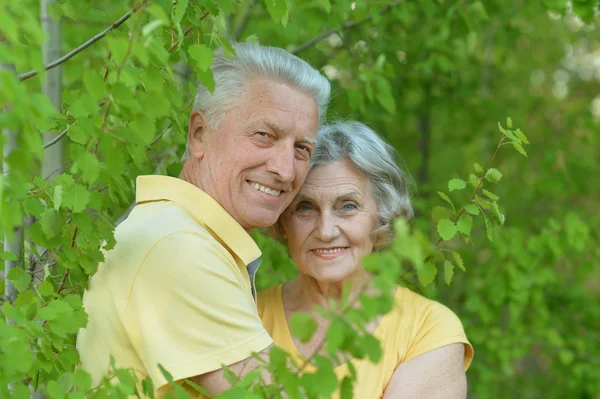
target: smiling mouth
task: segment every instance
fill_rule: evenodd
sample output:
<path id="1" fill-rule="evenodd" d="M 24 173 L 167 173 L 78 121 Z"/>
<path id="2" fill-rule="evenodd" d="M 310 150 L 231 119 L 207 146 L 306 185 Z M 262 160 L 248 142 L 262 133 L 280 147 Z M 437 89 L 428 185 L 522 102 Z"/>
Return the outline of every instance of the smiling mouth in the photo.
<path id="1" fill-rule="evenodd" d="M 282 191 L 273 189 L 270 188 L 254 182 L 253 182 L 248 181 L 249 185 L 255 189 L 262 192 L 275 197 L 279 197 L 281 195 Z"/>
<path id="2" fill-rule="evenodd" d="M 347 247 L 337 247 L 335 248 L 325 248 L 313 249 L 312 251 L 316 253 L 327 254 L 333 254 L 342 252 L 345 249 L 347 249 Z"/>

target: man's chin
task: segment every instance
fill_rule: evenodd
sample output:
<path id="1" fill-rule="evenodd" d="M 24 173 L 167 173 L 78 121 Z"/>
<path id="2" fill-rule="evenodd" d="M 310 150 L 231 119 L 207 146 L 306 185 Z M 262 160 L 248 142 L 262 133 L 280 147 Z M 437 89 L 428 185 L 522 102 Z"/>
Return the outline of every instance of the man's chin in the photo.
<path id="1" fill-rule="evenodd" d="M 272 211 L 264 212 L 263 209 L 261 213 L 261 211 L 256 212 L 248 218 L 249 224 L 254 228 L 267 228 L 273 226 L 277 221 L 280 214 Z"/>

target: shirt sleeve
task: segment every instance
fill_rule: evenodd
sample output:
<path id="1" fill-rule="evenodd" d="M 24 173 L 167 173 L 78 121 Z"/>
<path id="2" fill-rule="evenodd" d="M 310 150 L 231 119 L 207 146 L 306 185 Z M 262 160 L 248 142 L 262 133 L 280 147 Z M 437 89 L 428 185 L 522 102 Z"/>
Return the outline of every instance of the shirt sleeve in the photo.
<path id="1" fill-rule="evenodd" d="M 408 361 L 425 353 L 444 346 L 457 343 L 463 343 L 465 347 L 464 368 L 466 372 L 473 358 L 473 349 L 465 334 L 463 326 L 460 320 L 453 311 L 438 302 L 427 300 L 427 306 L 421 313 L 422 318 L 418 324 L 418 328 L 411 343 L 404 361 Z"/>
<path id="2" fill-rule="evenodd" d="M 249 289 L 248 276 L 242 272 L 231 255 L 215 241 L 196 233 L 184 233 L 178 232 L 165 237 L 155 244 L 142 263 L 132 284 L 123 317 L 124 323 L 136 352 L 148 371 L 156 389 L 168 384 L 157 365 L 162 365 L 176 381 L 210 372 L 246 359 L 254 352 L 259 352 L 272 344 L 272 339 L 262 325 Z"/>

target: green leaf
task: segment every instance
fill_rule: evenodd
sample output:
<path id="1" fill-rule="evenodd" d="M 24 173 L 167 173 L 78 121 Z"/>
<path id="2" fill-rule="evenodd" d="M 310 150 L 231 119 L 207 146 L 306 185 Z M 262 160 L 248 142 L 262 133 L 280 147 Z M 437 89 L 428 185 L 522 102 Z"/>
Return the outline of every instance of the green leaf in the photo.
<path id="1" fill-rule="evenodd" d="M 500 224 L 503 225 L 505 220 L 505 219 L 504 215 L 500 212 L 498 205 L 496 202 L 492 202 L 492 215 L 495 220 Z"/>
<path id="2" fill-rule="evenodd" d="M 462 259 L 459 253 L 455 252 L 452 253 L 456 264 L 462 271 L 466 271 L 463 260 Z"/>
<path id="3" fill-rule="evenodd" d="M 379 76 L 374 80 L 376 92 L 376 99 L 383 107 L 388 113 L 393 114 L 396 112 L 396 104 L 389 81 Z"/>
<path id="4" fill-rule="evenodd" d="M 193 69 L 195 70 L 198 79 L 209 91 L 209 92 L 213 93 L 215 88 L 215 83 L 213 73 L 211 69 L 204 71 L 198 68 Z"/>
<path id="5" fill-rule="evenodd" d="M 109 50 L 110 50 L 112 58 L 117 65 L 121 65 L 125 59 L 129 45 L 129 39 L 122 37 L 112 35 L 107 37 Z"/>
<path id="6" fill-rule="evenodd" d="M 368 334 L 363 337 L 362 344 L 364 347 L 367 355 L 372 362 L 377 363 L 381 359 L 382 351 L 380 343 L 377 338 L 372 335 Z"/>
<path id="7" fill-rule="evenodd" d="M 448 218 L 448 219 L 452 217 L 453 213 L 452 211 L 444 207 L 440 206 L 435 206 L 432 210 L 432 219 L 435 223 L 436 222 L 443 218 Z"/>
<path id="8" fill-rule="evenodd" d="M 512 129 L 513 125 L 512 124 L 512 119 L 509 117 L 507 117 L 507 127 L 510 129 Z"/>
<path id="9" fill-rule="evenodd" d="M 63 224 L 63 219 L 58 211 L 49 207 L 41 216 L 39 221 L 45 236 L 49 239 L 59 234 L 62 228 Z"/>
<path id="10" fill-rule="evenodd" d="M 303 342 L 308 342 L 311 338 L 317 327 L 317 323 L 316 323 L 311 315 L 307 313 L 297 313 L 292 316 L 290 323 L 290 327 L 292 334 Z"/>
<path id="11" fill-rule="evenodd" d="M 451 239 L 456 235 L 457 229 L 456 225 L 452 221 L 448 219 L 440 219 L 437 224 L 437 229 L 438 233 L 443 240 L 447 241 Z"/>
<path id="12" fill-rule="evenodd" d="M 464 209 L 465 209 L 465 211 L 472 215 L 479 215 L 480 213 L 480 211 L 479 206 L 478 208 L 476 204 L 471 203 L 471 204 L 466 205 Z"/>
<path id="13" fill-rule="evenodd" d="M 142 36 L 146 37 L 147 36 L 155 30 L 164 24 L 164 22 L 163 21 L 159 19 L 155 19 L 147 24 L 142 28 Z"/>
<path id="14" fill-rule="evenodd" d="M 106 88 L 105 83 L 102 77 L 93 69 L 85 69 L 83 79 L 84 85 L 86 89 L 92 96 L 95 100 L 99 100 L 103 98 L 106 94 Z"/>
<path id="15" fill-rule="evenodd" d="M 79 98 L 72 103 L 68 110 L 69 114 L 77 119 L 81 118 L 85 118 L 89 116 L 98 112 L 99 108 L 97 100 L 89 94 L 82 94 Z"/>
<path id="16" fill-rule="evenodd" d="M 516 129 L 518 130 L 514 131 L 515 134 L 520 141 L 526 144 L 530 144 L 527 138 L 521 130 L 522 129 Z"/>
<path id="17" fill-rule="evenodd" d="M 475 171 L 479 173 L 483 172 L 483 168 L 477 163 L 474 163 L 474 167 Z"/>
<path id="18" fill-rule="evenodd" d="M 527 157 L 527 153 L 526 152 L 522 146 L 521 144 L 516 141 L 513 141 L 511 144 L 518 152 L 526 157 Z"/>
<path id="19" fill-rule="evenodd" d="M 214 54 L 212 49 L 202 44 L 192 44 L 188 49 L 188 53 L 193 60 L 195 61 L 193 65 L 194 67 L 199 69 L 204 72 L 208 71 L 212 64 Z"/>
<path id="20" fill-rule="evenodd" d="M 466 236 L 470 236 L 471 231 L 472 229 L 473 221 L 472 217 L 468 214 L 463 214 L 457 222 L 456 226 L 457 226 L 458 231 Z"/>
<path id="21" fill-rule="evenodd" d="M 32 280 L 32 276 L 24 271 L 21 267 L 17 267 L 10 270 L 6 277 L 7 279 L 11 280 L 14 287 L 18 292 L 22 292 L 28 288 Z"/>
<path id="22" fill-rule="evenodd" d="M 64 189 L 63 200 L 63 204 L 67 209 L 71 209 L 72 211 L 77 213 L 85 210 L 90 198 L 90 194 L 85 186 L 75 183 Z"/>
<path id="23" fill-rule="evenodd" d="M 0 253 L 0 260 L 13 261 L 17 260 L 17 256 L 13 252 L 5 251 Z"/>
<path id="24" fill-rule="evenodd" d="M 422 268 L 417 270 L 417 274 L 420 284 L 425 287 L 433 282 L 437 273 L 437 267 L 432 263 L 425 263 Z"/>
<path id="25" fill-rule="evenodd" d="M 491 223 L 484 213 L 484 218 L 486 233 L 487 237 L 490 242 L 493 242 L 493 227 Z"/>
<path id="26" fill-rule="evenodd" d="M 43 296 L 51 296 L 54 292 L 54 288 L 50 280 L 45 280 L 38 288 L 38 292 Z"/>
<path id="27" fill-rule="evenodd" d="M 148 96 L 144 96 L 144 97 L 140 99 L 140 103 L 147 114 L 152 116 L 154 118 L 158 118 L 163 117 L 169 115 L 171 105 L 166 97 L 157 93 L 150 92 Z M 147 117 L 146 120 L 150 120 Z M 153 132 L 150 133 L 153 134 Z"/>
<path id="28" fill-rule="evenodd" d="M 91 387 L 91 383 L 92 383 L 90 374 L 86 372 L 81 369 L 76 369 L 74 372 L 74 385 L 79 389 L 85 391 L 89 390 Z"/>
<path id="29" fill-rule="evenodd" d="M 3 357 L 7 362 L 10 358 L 10 370 L 14 372 L 25 373 L 30 369 L 33 363 L 33 356 L 28 344 L 23 340 L 15 340 L 14 338 L 10 340 L 8 345 L 5 344 L 3 348 Z"/>
<path id="30" fill-rule="evenodd" d="M 454 265 L 450 261 L 446 259 L 444 262 L 444 280 L 448 286 L 451 282 L 454 274 Z"/>
<path id="31" fill-rule="evenodd" d="M 97 181 L 100 171 L 100 166 L 97 157 L 93 153 L 85 151 L 82 147 L 78 150 L 76 146 L 72 146 L 71 157 L 74 161 L 71 169 L 73 173 L 81 173 L 81 178 L 84 182 L 89 184 L 94 183 Z"/>
<path id="32" fill-rule="evenodd" d="M 353 397 L 353 380 L 349 377 L 344 377 L 341 384 L 340 389 L 340 398 L 343 399 L 352 399 Z"/>
<path id="33" fill-rule="evenodd" d="M 288 5 L 286 0 L 265 0 L 265 4 L 270 15 L 274 22 L 281 23 L 283 27 L 286 27 L 289 17 L 289 12 Z"/>
<path id="34" fill-rule="evenodd" d="M 174 24 L 179 24 L 185 14 L 186 10 L 188 6 L 188 0 L 177 0 L 177 4 L 176 4 L 174 9 L 173 20 Z"/>
<path id="35" fill-rule="evenodd" d="M 490 199 L 494 201 L 500 200 L 499 199 L 499 197 L 491 192 L 485 189 L 482 190 L 482 191 L 484 195 L 488 197 Z"/>
<path id="36" fill-rule="evenodd" d="M 57 381 L 51 380 L 47 385 L 47 395 L 48 395 L 50 399 L 64 399 L 65 395 L 65 391 L 64 389 Z"/>
<path id="37" fill-rule="evenodd" d="M 463 180 L 458 178 L 453 178 L 453 179 L 449 181 L 448 186 L 449 191 L 461 190 L 465 188 L 467 183 Z"/>
<path id="38" fill-rule="evenodd" d="M 54 193 L 53 197 L 54 207 L 55 210 L 59 210 L 62 204 L 62 198 L 63 190 L 62 186 L 59 185 L 54 188 Z"/>
<path id="39" fill-rule="evenodd" d="M 445 201 L 451 205 L 453 209 L 455 209 L 453 204 L 449 197 L 444 193 L 440 191 L 437 191 L 438 195 Z"/>
<path id="40" fill-rule="evenodd" d="M 500 181 L 502 177 L 502 173 L 498 170 L 494 168 L 490 168 L 487 172 L 485 177 L 489 182 L 494 183 Z"/>
<path id="41" fill-rule="evenodd" d="M 344 341 L 345 335 L 345 331 L 348 326 L 344 322 L 340 320 L 334 320 L 330 325 L 326 334 L 327 350 L 331 353 L 335 353 L 342 345 Z"/>

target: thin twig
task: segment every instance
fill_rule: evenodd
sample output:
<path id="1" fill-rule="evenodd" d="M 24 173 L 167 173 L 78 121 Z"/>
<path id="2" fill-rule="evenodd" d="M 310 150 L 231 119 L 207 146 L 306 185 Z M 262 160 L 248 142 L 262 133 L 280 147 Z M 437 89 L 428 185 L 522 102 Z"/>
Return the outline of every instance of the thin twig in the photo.
<path id="1" fill-rule="evenodd" d="M 67 127 L 58 135 L 53 139 L 46 143 L 45 143 L 43 148 L 46 149 L 51 146 L 55 144 L 61 140 L 67 133 L 68 129 L 68 127 Z"/>
<path id="2" fill-rule="evenodd" d="M 198 26 L 193 25 L 186 29 L 186 30 L 183 35 L 183 38 L 185 38 Z M 179 41 L 176 41 L 169 47 L 168 52 L 171 53 L 176 49 L 179 44 Z M 209 14 L 209 12 L 205 12 L 200 19 L 200 21 L 204 20 Z"/>
<path id="3" fill-rule="evenodd" d="M 297 54 L 303 51 L 328 37 L 341 31 L 348 30 L 367 22 L 371 21 L 373 18 L 372 14 L 367 16 L 367 17 L 361 20 L 344 23 L 340 28 L 335 28 L 328 31 L 322 33 L 318 35 L 312 39 L 300 45 L 291 51 L 292 54 Z M 379 13 L 381 15 L 385 15 L 395 7 L 403 1 L 397 0 L 382 9 Z"/>
<path id="4" fill-rule="evenodd" d="M 45 66 L 43 70 L 50 70 L 67 61 L 74 56 L 87 48 L 104 37 L 108 32 L 116 29 L 131 17 L 136 12 L 147 4 L 147 0 L 145 0 L 135 6 L 110 26 L 81 45 L 65 55 Z M 40 70 L 32 70 L 19 75 L 19 80 L 23 81 L 39 74 Z"/>

